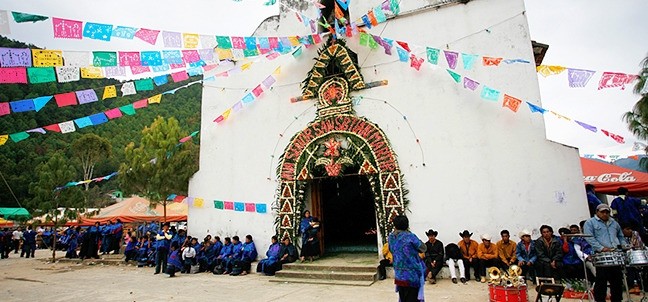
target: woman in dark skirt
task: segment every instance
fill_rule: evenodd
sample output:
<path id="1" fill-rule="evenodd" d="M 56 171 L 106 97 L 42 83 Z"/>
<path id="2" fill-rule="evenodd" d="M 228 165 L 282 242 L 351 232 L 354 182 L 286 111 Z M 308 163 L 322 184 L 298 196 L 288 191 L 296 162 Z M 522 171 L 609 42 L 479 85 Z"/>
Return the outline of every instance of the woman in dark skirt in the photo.
<path id="1" fill-rule="evenodd" d="M 310 226 L 306 229 L 305 234 L 307 239 L 305 243 L 303 243 L 302 248 L 301 259 L 300 257 L 301 262 L 305 262 L 307 256 L 312 263 L 314 257 L 320 256 L 320 248 L 318 236 L 319 229 L 320 223 L 319 225 L 319 220 L 317 217 L 313 217 L 312 221 L 310 222 Z"/>

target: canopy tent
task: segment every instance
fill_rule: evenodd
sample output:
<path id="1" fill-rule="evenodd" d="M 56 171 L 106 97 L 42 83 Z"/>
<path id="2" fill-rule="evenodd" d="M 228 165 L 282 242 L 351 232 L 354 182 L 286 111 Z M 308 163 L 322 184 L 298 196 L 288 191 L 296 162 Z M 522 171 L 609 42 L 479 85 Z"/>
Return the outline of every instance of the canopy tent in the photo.
<path id="1" fill-rule="evenodd" d="M 26 220 L 30 218 L 31 218 L 31 216 L 29 212 L 24 208 L 0 208 L 0 215 L 2 215 L 5 219 L 12 220 Z"/>
<path id="2" fill-rule="evenodd" d="M 162 204 L 158 204 L 155 208 L 151 208 L 149 200 L 138 196 L 133 196 L 108 207 L 101 209 L 97 215 L 92 217 L 84 217 L 80 219 L 80 225 L 90 225 L 96 222 L 106 223 L 110 220 L 120 219 L 124 223 L 132 222 L 153 221 L 162 221 L 164 218 L 164 209 Z M 187 221 L 188 205 L 184 203 L 179 203 L 169 202 L 166 208 L 167 213 L 166 220 L 170 222 Z"/>
<path id="3" fill-rule="evenodd" d="M 12 221 L 6 220 L 2 218 L 0 218 L 0 227 L 10 227 L 14 225 L 14 223 Z"/>
<path id="4" fill-rule="evenodd" d="M 64 226 L 73 226 L 78 224 L 77 218 L 84 215 L 93 215 L 99 212 L 98 208 L 77 209 L 75 208 L 65 208 L 61 207 L 57 209 L 55 218 L 53 214 L 44 214 L 40 216 L 35 217 L 27 222 L 27 224 L 36 224 L 42 226 L 54 226 L 54 221 L 65 221 Z"/>
<path id="5" fill-rule="evenodd" d="M 618 187 L 626 187 L 629 191 L 629 195 L 638 196 L 648 196 L 648 174 L 593 160 L 585 158 L 581 158 L 581 163 L 583 171 L 583 176 L 585 184 L 593 184 L 597 193 L 616 195 Z"/>

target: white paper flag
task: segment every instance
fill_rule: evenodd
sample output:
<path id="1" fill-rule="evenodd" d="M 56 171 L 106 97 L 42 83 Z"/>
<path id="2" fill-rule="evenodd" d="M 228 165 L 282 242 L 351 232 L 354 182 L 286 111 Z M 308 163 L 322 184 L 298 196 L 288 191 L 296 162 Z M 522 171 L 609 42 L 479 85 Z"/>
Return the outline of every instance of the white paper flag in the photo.
<path id="1" fill-rule="evenodd" d="M 8 12 L 4 10 L 0 10 L 0 34 L 8 35 L 11 34 L 11 33 L 9 25 L 9 21 Z"/>
<path id="2" fill-rule="evenodd" d="M 212 49 L 216 47 L 216 45 L 217 45 L 215 36 L 209 35 L 201 35 L 199 36 L 201 47 L 202 48 L 207 48 Z"/>
<path id="3" fill-rule="evenodd" d="M 85 67 L 92 66 L 90 56 L 90 52 L 78 51 L 64 51 L 63 54 L 64 61 L 64 65 L 66 66 Z"/>
<path id="4" fill-rule="evenodd" d="M 134 82 L 126 82 L 128 83 L 124 83 L 121 88 L 121 92 L 124 94 L 121 96 L 124 96 L 136 94 L 137 91 L 136 91 Z"/>
<path id="5" fill-rule="evenodd" d="M 60 129 L 61 129 L 61 133 L 66 133 L 75 132 L 76 130 L 75 126 L 73 121 L 66 121 L 68 122 L 63 122 L 58 124 Z"/>
<path id="6" fill-rule="evenodd" d="M 57 77 L 59 83 L 63 83 L 75 81 L 79 81 L 80 79 L 80 71 L 79 67 L 63 66 L 59 66 L 61 67 L 56 67 L 56 71 Z"/>

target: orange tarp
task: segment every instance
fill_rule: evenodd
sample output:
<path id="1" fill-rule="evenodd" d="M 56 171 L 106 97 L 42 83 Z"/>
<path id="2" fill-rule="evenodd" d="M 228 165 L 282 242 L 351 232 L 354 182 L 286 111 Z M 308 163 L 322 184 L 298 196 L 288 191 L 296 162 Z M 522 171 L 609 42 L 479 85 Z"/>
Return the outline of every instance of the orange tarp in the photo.
<path id="1" fill-rule="evenodd" d="M 618 187 L 626 187 L 629 191 L 629 195 L 638 196 L 648 196 L 648 174 L 589 159 L 581 158 L 581 163 L 583 171 L 583 176 L 585 184 L 593 184 L 597 193 L 616 195 Z"/>
<path id="2" fill-rule="evenodd" d="M 106 223 L 110 220 L 120 219 L 124 223 L 150 221 L 162 221 L 164 218 L 164 208 L 162 204 L 158 204 L 155 208 L 151 208 L 148 200 L 138 196 L 133 196 L 115 204 L 107 207 L 100 210 L 98 214 L 92 217 L 80 219 L 80 225 L 90 225 L 96 222 Z M 187 203 L 177 203 L 169 201 L 166 208 L 167 213 L 166 220 L 170 222 L 187 221 L 188 207 Z"/>

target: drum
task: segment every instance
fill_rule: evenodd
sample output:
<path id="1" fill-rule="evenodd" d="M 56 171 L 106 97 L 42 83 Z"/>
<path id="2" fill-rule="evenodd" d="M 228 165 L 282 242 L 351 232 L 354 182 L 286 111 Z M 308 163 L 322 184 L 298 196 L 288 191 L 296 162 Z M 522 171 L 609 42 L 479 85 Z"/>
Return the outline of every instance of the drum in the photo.
<path id="1" fill-rule="evenodd" d="M 627 253 L 627 260 L 628 266 L 648 266 L 648 251 L 644 250 L 629 250 Z"/>
<path id="2" fill-rule="evenodd" d="M 527 286 L 523 285 L 516 287 L 508 287 L 499 285 L 489 284 L 489 302 L 528 302 Z"/>
<path id="3" fill-rule="evenodd" d="M 623 266 L 625 263 L 625 258 L 626 258 L 622 252 L 602 252 L 593 255 L 593 263 L 595 267 L 608 267 Z"/>

